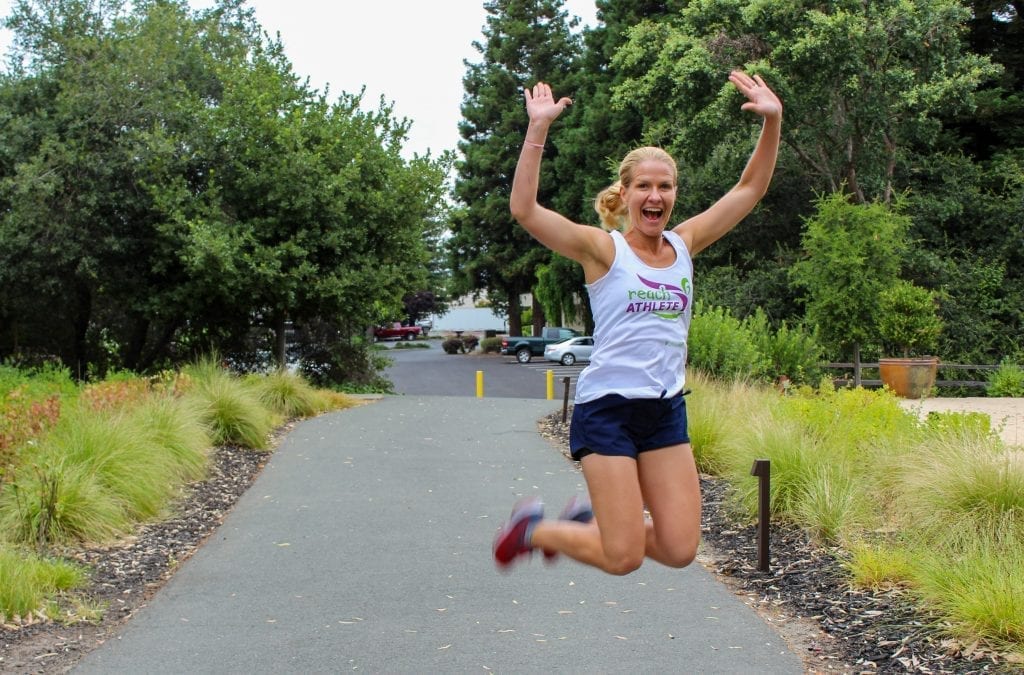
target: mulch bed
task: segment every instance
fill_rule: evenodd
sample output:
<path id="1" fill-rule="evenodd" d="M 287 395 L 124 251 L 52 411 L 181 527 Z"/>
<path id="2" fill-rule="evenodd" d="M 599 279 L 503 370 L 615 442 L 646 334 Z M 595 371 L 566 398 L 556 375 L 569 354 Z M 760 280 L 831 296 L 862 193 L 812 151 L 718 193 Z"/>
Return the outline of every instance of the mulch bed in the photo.
<path id="1" fill-rule="evenodd" d="M 954 673 L 1021 672 L 985 650 L 971 649 L 943 636 L 933 618 L 919 611 L 901 591 L 870 593 L 851 589 L 838 559 L 839 551 L 819 548 L 796 528 L 772 526 L 770 572 L 758 572 L 755 525 L 733 522 L 723 505 L 727 486 L 721 481 L 702 476 L 704 500 L 703 550 L 699 560 L 776 628 L 804 660 L 808 673 Z M 269 455 L 234 447 L 217 448 L 209 478 L 187 488 L 169 520 L 145 526 L 132 537 L 113 546 L 59 551 L 61 555 L 83 562 L 94 571 L 87 597 L 107 607 L 101 622 L 66 625 L 41 620 L 21 627 L 0 626 L 0 671 L 23 673 L 66 673 L 87 653 L 111 637 L 216 529 L 241 494 L 252 484 Z M 547 417 L 538 424 L 541 433 L 567 456 L 568 429 L 558 412 Z M 290 426 L 278 431 L 278 439 L 290 430 Z"/>
<path id="2" fill-rule="evenodd" d="M 906 593 L 897 588 L 879 593 L 853 589 L 840 561 L 842 550 L 818 547 L 797 527 L 772 524 L 770 534 L 769 572 L 758 571 L 757 524 L 736 521 L 725 506 L 728 487 L 724 481 L 705 475 L 701 479 L 703 501 L 701 562 L 775 627 L 803 659 L 809 673 L 1022 673 L 1020 664 L 1006 664 L 1000 656 L 976 646 L 965 645 L 945 635 L 938 620 L 916 607 Z M 563 424 L 561 411 L 539 421 L 540 432 L 568 457 L 568 424 Z"/>

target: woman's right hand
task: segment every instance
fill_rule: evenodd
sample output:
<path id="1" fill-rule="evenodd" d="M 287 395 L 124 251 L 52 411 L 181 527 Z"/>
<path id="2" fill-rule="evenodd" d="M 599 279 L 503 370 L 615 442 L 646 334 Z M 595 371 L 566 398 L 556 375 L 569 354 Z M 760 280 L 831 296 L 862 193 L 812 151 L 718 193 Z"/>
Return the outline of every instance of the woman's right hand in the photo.
<path id="1" fill-rule="evenodd" d="M 527 111 L 530 121 L 547 125 L 554 121 L 572 101 L 569 97 L 563 97 L 556 101 L 548 84 L 539 81 L 532 89 L 528 88 L 524 89 Z"/>

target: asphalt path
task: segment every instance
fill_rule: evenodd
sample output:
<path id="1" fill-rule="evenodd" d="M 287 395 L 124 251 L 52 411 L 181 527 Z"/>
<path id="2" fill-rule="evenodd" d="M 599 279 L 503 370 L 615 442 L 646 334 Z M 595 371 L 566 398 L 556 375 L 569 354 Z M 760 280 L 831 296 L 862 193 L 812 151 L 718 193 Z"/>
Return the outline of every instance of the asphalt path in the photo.
<path id="1" fill-rule="evenodd" d="M 328 673 L 358 671 L 381 673 L 544 672 L 591 673 L 802 673 L 801 661 L 757 614 L 698 565 L 677 571 L 650 562 L 628 576 L 616 578 L 566 560 L 547 566 L 538 557 L 502 574 L 495 569 L 490 554 L 492 536 L 518 495 L 538 494 L 557 512 L 569 496 L 586 491 L 579 470 L 537 433 L 536 420 L 561 406 L 541 395 L 521 398 L 430 395 L 407 392 L 298 423 L 214 535 L 125 627 L 122 633 L 85 657 L 76 673 Z M 431 381 L 433 388 L 462 386 L 469 358 L 422 359 L 402 353 L 392 370 L 397 383 Z M 481 359 L 508 374 L 508 383 L 487 382 L 498 391 L 515 381 L 533 391 L 542 374 L 495 359 Z"/>

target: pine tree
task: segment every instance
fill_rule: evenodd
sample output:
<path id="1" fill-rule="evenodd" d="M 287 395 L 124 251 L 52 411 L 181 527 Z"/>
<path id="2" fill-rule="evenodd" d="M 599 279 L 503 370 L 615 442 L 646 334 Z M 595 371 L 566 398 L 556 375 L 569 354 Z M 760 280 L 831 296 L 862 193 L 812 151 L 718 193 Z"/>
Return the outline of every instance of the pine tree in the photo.
<path id="1" fill-rule="evenodd" d="M 465 157 L 459 165 L 454 192 L 462 207 L 453 215 L 450 249 L 456 292 L 485 291 L 496 307 L 507 310 L 510 332 L 521 331 L 519 296 L 534 288 L 536 267 L 548 260 L 548 251 L 535 241 L 511 218 L 508 203 L 512 180 L 528 121 L 522 90 L 540 80 L 550 83 L 556 91 L 565 91 L 567 78 L 578 58 L 579 43 L 561 0 L 490 0 L 484 4 L 488 15 L 484 31 L 485 44 L 473 43 L 482 56 L 481 63 L 466 63 L 460 149 Z M 556 187 L 553 168 L 559 148 L 549 140 L 542 172 L 540 201 L 548 204 Z M 534 324 L 543 324 L 543 313 L 534 302 Z"/>

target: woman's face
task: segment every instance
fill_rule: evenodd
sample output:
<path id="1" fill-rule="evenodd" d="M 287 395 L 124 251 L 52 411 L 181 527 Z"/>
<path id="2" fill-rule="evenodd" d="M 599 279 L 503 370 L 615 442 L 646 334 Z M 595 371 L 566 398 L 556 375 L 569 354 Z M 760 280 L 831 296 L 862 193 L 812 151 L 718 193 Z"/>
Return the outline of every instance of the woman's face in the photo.
<path id="1" fill-rule="evenodd" d="M 673 169 L 669 164 L 658 160 L 643 160 L 636 165 L 629 187 L 622 188 L 622 197 L 627 206 L 631 229 L 636 229 L 646 236 L 659 236 L 668 225 L 676 196 L 676 185 Z"/>

